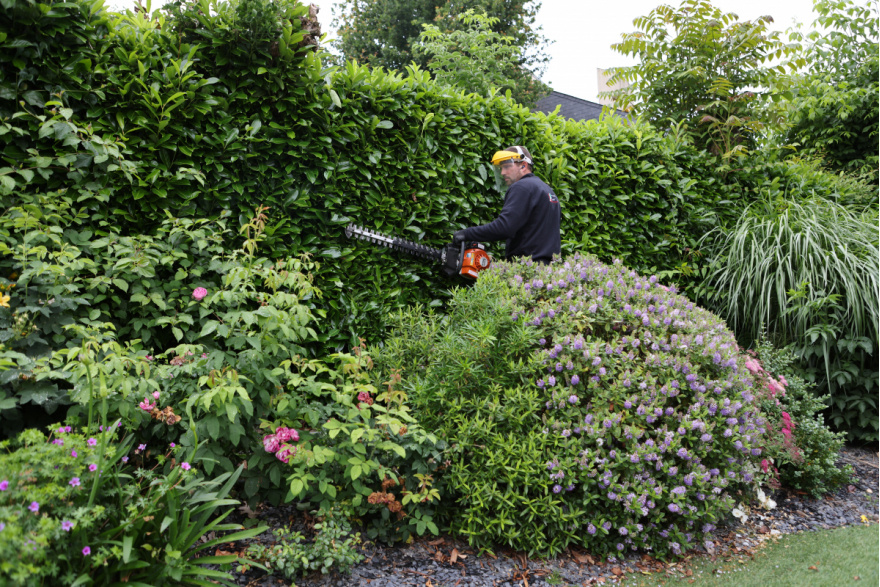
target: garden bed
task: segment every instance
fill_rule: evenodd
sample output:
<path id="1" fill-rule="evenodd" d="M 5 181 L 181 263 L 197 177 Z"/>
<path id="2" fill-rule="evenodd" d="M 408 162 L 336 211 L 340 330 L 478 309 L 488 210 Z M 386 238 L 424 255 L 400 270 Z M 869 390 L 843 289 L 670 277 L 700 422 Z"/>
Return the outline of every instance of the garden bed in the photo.
<path id="1" fill-rule="evenodd" d="M 745 522 L 734 521 L 714 531 L 714 553 L 701 548 L 690 551 L 676 563 L 665 564 L 642 552 L 611 561 L 598 560 L 586 552 L 571 550 L 554 559 L 527 559 L 525 555 L 504 549 L 480 556 L 463 541 L 447 536 L 421 538 L 408 545 L 389 546 L 371 543 L 363 544 L 359 550 L 365 558 L 350 574 L 310 575 L 296 582 L 300 587 L 361 586 L 475 586 L 576 584 L 587 585 L 619 581 L 632 573 L 655 573 L 674 574 L 687 573 L 685 562 L 694 556 L 748 561 L 766 543 L 784 534 L 820 530 L 867 523 L 876 524 L 878 520 L 878 453 L 867 449 L 844 447 L 837 465 L 851 465 L 855 473 L 853 481 L 820 499 L 814 499 L 804 493 L 782 489 L 770 496 L 778 503 L 773 510 L 753 509 Z M 285 525 L 307 533 L 311 521 L 292 505 L 277 507 L 260 507 L 255 514 L 273 528 Z M 253 568 L 248 572 L 235 574 L 236 583 L 250 587 L 264 587 L 289 584 L 285 580 Z M 268 532 L 252 540 L 269 542 L 274 537 Z M 248 543 L 237 543 L 238 549 L 243 552 Z"/>

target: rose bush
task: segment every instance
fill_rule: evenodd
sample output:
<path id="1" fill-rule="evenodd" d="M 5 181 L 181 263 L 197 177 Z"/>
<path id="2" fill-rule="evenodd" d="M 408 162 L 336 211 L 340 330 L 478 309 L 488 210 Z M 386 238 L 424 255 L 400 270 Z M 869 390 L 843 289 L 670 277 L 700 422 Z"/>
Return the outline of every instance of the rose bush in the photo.
<path id="1" fill-rule="evenodd" d="M 374 349 L 377 365 L 388 373 L 398 369 L 419 423 L 449 441 L 449 467 L 443 479 L 449 492 L 444 515 L 452 531 L 487 549 L 498 543 L 532 553 L 555 554 L 574 544 L 607 556 L 639 549 L 666 557 L 697 545 L 759 481 L 766 423 L 757 406 L 755 382 L 733 336 L 721 320 L 652 278 L 641 277 L 618 262 L 608 266 L 589 256 L 577 255 L 544 267 L 527 261 L 497 264 L 472 287 L 455 292 L 445 320 L 418 308 L 395 317 L 395 329 L 382 349 Z"/>

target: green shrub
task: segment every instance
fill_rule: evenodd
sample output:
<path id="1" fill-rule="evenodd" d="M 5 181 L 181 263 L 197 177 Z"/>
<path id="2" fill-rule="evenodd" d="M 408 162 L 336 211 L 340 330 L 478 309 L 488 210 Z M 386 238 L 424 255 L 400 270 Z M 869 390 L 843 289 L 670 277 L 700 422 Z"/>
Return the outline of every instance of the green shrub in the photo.
<path id="1" fill-rule="evenodd" d="M 777 350 L 763 337 L 756 346 L 757 362 L 746 362 L 756 379 L 762 411 L 768 419 L 764 456 L 767 462 L 762 460 L 762 468 L 773 466 L 780 483 L 786 487 L 807 492 L 818 498 L 852 479 L 853 472 L 850 465 L 836 466 L 845 436 L 844 432 L 833 433 L 826 426 L 821 412 L 828 407 L 829 395 L 817 396 L 814 391 L 815 386 L 805 381 L 795 370 L 795 356 L 790 351 Z"/>
<path id="2" fill-rule="evenodd" d="M 767 198 L 747 208 L 736 224 L 728 229 L 718 229 L 707 235 L 706 248 L 714 263 L 708 280 L 715 293 L 710 302 L 728 320 L 744 345 L 756 340 L 765 328 L 770 339 L 780 346 L 791 345 L 803 368 L 805 378 L 817 384 L 817 391 L 831 394 L 831 421 L 837 429 L 847 431 L 851 439 L 876 440 L 878 431 L 876 393 L 877 387 L 878 307 L 878 243 L 876 210 L 858 215 L 836 202 L 815 196 L 805 200 Z"/>
<path id="3" fill-rule="evenodd" d="M 395 330 L 375 356 L 381 369 L 398 369 L 419 423 L 443 436 L 450 445 L 443 513 L 453 532 L 486 549 L 497 543 L 532 553 L 555 554 L 574 544 L 607 556 L 641 548 L 666 557 L 699 544 L 701 536 L 729 513 L 741 491 L 757 483 L 764 426 L 736 341 L 720 320 L 657 282 L 656 277 L 644 278 L 617 262 L 606 266 L 590 256 L 577 255 L 545 267 L 528 262 L 499 263 L 470 288 L 455 291 L 445 318 L 417 310 L 397 316 Z"/>
<path id="4" fill-rule="evenodd" d="M 355 549 L 360 542 L 360 533 L 353 534 L 346 515 L 335 507 L 327 513 L 313 512 L 321 519 L 313 525 L 316 531 L 313 542 L 303 544 L 304 536 L 299 532 L 292 532 L 284 528 L 275 529 L 273 533 L 277 540 L 270 547 L 259 543 L 249 545 L 246 553 L 249 558 L 265 566 L 266 570 L 278 573 L 291 581 L 312 571 L 319 571 L 323 574 L 327 574 L 333 569 L 346 573 L 365 558 Z M 248 570 L 250 565 L 241 565 L 240 570 Z"/>
<path id="5" fill-rule="evenodd" d="M 43 585 L 47 581 L 63 585 L 104 585 L 120 581 L 144 584 L 201 584 L 208 577 L 231 586 L 231 576 L 205 566 L 237 562 L 238 556 L 202 556 L 218 545 L 258 535 L 265 527 L 236 532 L 200 543 L 204 535 L 242 529 L 239 525 L 221 522 L 232 510 L 219 514 L 218 508 L 238 503 L 226 497 L 240 471 L 208 480 L 179 452 L 160 455 L 153 468 L 134 467 L 135 461 L 143 462 L 143 444 L 132 452 L 133 436 L 118 440 L 116 427 L 87 438 L 89 434 L 63 426 L 47 436 L 37 430 L 27 430 L 16 439 L 0 442 L 0 529 L 0 579 L 4 584 Z M 106 443 L 107 459 L 100 454 Z"/>

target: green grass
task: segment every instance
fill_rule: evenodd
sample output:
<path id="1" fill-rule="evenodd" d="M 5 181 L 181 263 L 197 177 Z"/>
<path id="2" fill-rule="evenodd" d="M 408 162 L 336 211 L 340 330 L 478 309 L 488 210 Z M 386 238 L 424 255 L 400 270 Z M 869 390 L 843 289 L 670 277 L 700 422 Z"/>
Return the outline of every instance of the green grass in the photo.
<path id="1" fill-rule="evenodd" d="M 651 587 L 659 585 L 669 587 L 698 585 L 711 586 L 760 587 L 833 587 L 844 586 L 873 587 L 878 585 L 878 525 L 866 526 L 848 527 L 831 530 L 782 536 L 778 541 L 771 542 L 757 553 L 751 561 L 749 556 L 719 557 L 713 562 L 707 557 L 693 558 L 688 565 L 679 565 L 674 578 L 662 573 L 636 578 L 632 576 L 623 581 L 624 586 Z M 691 571 L 691 576 L 683 576 L 686 569 Z"/>

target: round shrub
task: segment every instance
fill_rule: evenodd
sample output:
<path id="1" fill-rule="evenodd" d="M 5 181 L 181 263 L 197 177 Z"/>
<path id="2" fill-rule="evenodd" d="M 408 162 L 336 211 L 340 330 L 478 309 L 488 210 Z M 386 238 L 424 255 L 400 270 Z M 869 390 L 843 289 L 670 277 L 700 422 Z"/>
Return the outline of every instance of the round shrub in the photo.
<path id="1" fill-rule="evenodd" d="M 733 507 L 736 493 L 755 483 L 760 470 L 764 424 L 752 391 L 754 383 L 733 335 L 721 320 L 652 278 L 642 277 L 618 262 L 608 266 L 589 256 L 577 255 L 544 267 L 527 261 L 497 264 L 472 287 L 454 292 L 445 320 L 417 309 L 397 315 L 395 330 L 375 358 L 383 370 L 398 370 L 419 421 L 450 442 L 445 516 L 452 530 L 485 549 L 499 543 L 531 553 L 554 554 L 574 544 L 607 556 L 639 549 L 662 555 L 677 554 L 696 545 Z"/>

